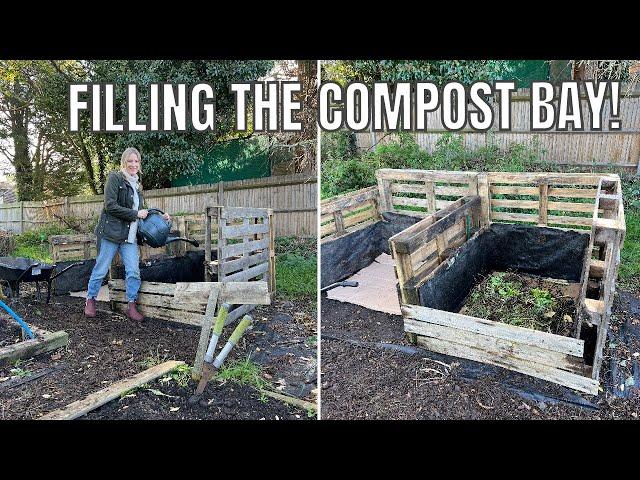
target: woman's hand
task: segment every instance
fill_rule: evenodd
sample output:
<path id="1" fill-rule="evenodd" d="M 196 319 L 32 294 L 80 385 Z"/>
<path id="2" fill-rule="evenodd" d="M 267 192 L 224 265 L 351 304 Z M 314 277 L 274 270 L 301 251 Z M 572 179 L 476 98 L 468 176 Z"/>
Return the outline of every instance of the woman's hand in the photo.
<path id="1" fill-rule="evenodd" d="M 170 217 L 171 218 L 169 214 L 168 213 L 164 213 L 163 218 L 166 221 L 170 221 Z"/>
<path id="2" fill-rule="evenodd" d="M 146 209 L 141 209 L 143 210 L 139 210 L 137 214 L 138 218 L 142 219 L 146 219 L 148 215 L 148 210 Z"/>

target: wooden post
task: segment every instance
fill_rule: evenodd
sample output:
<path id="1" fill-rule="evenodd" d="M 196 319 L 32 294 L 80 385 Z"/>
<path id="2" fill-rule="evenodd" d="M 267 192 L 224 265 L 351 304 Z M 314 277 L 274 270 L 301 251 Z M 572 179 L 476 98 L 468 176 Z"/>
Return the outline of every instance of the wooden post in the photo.
<path id="1" fill-rule="evenodd" d="M 381 214 L 385 212 L 392 211 L 393 207 L 391 196 L 391 188 L 390 190 L 391 183 L 390 181 L 382 178 L 378 171 L 376 174 L 378 186 L 380 201 L 379 199 L 380 212 Z"/>
<path id="2" fill-rule="evenodd" d="M 269 234 L 269 292 L 273 299 L 276 289 L 276 281 L 275 258 L 275 226 L 273 222 L 274 214 L 272 209 L 268 210 Z"/>
<path id="3" fill-rule="evenodd" d="M 543 226 L 547 226 L 548 212 L 548 183 L 547 179 L 544 179 L 539 182 L 539 216 L 538 225 Z"/>
<path id="4" fill-rule="evenodd" d="M 200 380 L 205 354 L 208 347 L 209 339 L 213 325 L 217 307 L 220 291 L 220 284 L 214 284 L 209 294 L 206 308 L 203 320 L 202 321 L 202 326 L 192 374 L 192 378 L 195 380 Z"/>
<path id="5" fill-rule="evenodd" d="M 333 213 L 334 221 L 336 229 L 335 236 L 340 236 L 346 234 L 343 220 L 342 213 L 341 211 L 334 211 Z"/>
<path id="6" fill-rule="evenodd" d="M 218 205 L 223 206 L 225 205 L 224 198 L 224 183 L 221 179 L 218 183 Z"/>
<path id="7" fill-rule="evenodd" d="M 20 233 L 24 233 L 24 201 L 20 201 Z"/>
<path id="8" fill-rule="evenodd" d="M 205 253 L 205 281 L 210 282 L 211 280 L 211 260 L 212 262 L 211 253 L 211 218 L 213 207 L 205 207 L 205 247 L 204 245 Z M 186 234 L 186 227 L 187 223 L 185 219 L 185 236 Z"/>
<path id="9" fill-rule="evenodd" d="M 426 196 L 427 204 L 427 213 L 431 214 L 436 212 L 436 200 L 434 182 L 432 181 L 425 181 Z"/>
<path id="10" fill-rule="evenodd" d="M 222 268 L 224 260 L 222 257 L 222 247 L 227 245 L 227 241 L 223 234 L 223 227 L 226 226 L 227 220 L 226 216 L 224 213 L 224 207 L 220 206 L 221 207 L 216 207 L 217 217 L 217 282 L 224 282 L 225 273 Z"/>
<path id="11" fill-rule="evenodd" d="M 490 221 L 490 192 L 488 179 L 488 175 L 485 173 L 479 173 L 478 176 L 478 194 L 481 200 L 480 217 L 480 226 L 485 226 L 489 225 Z"/>

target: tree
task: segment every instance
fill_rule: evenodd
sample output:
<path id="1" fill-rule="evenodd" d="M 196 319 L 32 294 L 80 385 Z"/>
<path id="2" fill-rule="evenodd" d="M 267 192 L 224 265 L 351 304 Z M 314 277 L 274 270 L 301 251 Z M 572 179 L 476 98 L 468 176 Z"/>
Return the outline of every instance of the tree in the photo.
<path id="1" fill-rule="evenodd" d="M 344 61 L 328 62 L 323 68 L 323 75 L 325 79 L 344 84 L 354 81 L 360 81 L 370 83 L 376 81 L 398 82 L 421 81 L 431 81 L 441 84 L 451 81 L 457 81 L 467 84 L 476 81 L 485 80 L 489 81 L 508 77 L 512 69 L 508 61 L 502 60 L 364 60 Z"/>
<path id="2" fill-rule="evenodd" d="M 39 62 L 33 61 L 0 61 L 0 152 L 15 170 L 17 193 L 19 200 L 38 200 L 57 195 L 77 194 L 81 186 L 82 177 L 67 168 L 67 159 L 54 148 L 46 126 L 39 122 L 36 101 L 40 93 L 38 88 Z M 68 174 L 61 177 L 63 171 Z"/>
<path id="3" fill-rule="evenodd" d="M 216 96 L 216 132 L 210 132 L 138 132 L 115 135 L 113 151 L 120 152 L 129 146 L 134 146 L 140 150 L 143 156 L 143 181 L 146 189 L 171 186 L 171 180 L 180 176 L 194 173 L 202 161 L 204 155 L 216 142 L 245 135 L 233 131 L 235 120 L 235 101 L 229 90 L 229 84 L 235 81 L 247 81 L 256 80 L 267 73 L 273 67 L 273 61 L 202 61 L 147 60 L 143 61 L 94 61 L 96 74 L 92 81 L 111 82 L 120 85 L 131 83 L 137 84 L 139 93 L 147 91 L 151 83 L 162 82 L 185 83 L 189 85 L 204 82 L 210 83 L 214 88 Z M 138 101 L 139 120 L 143 122 L 147 121 L 149 109 L 149 99 L 147 95 L 140 95 Z M 124 106 L 126 90 L 117 88 L 117 103 Z"/>
<path id="4" fill-rule="evenodd" d="M 298 115 L 298 119 L 302 125 L 302 130 L 298 132 L 281 132 L 271 135 L 272 141 L 272 148 L 279 148 L 286 149 L 290 158 L 288 170 L 298 173 L 306 171 L 315 171 L 317 167 L 316 157 L 317 135 L 317 62 L 313 60 L 299 60 L 283 65 L 283 75 L 288 78 L 296 78 L 301 84 L 301 90 L 295 99 L 301 103 L 301 109 Z"/>

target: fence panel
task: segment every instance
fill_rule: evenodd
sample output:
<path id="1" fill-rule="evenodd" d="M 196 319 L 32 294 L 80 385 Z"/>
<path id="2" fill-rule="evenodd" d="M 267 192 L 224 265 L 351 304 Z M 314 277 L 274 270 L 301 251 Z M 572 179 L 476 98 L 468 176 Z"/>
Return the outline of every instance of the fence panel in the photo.
<path id="1" fill-rule="evenodd" d="M 224 182 L 212 184 L 149 190 L 144 192 L 147 204 L 173 215 L 203 213 L 205 206 L 221 204 L 227 206 L 270 208 L 274 210 L 274 222 L 276 235 L 315 236 L 317 231 L 317 177 L 303 173 L 263 178 Z M 103 195 L 75 197 L 49 200 L 45 202 L 19 202 L 0 205 L 0 229 L 18 233 L 39 227 L 48 223 L 60 223 L 59 218 L 69 216 L 88 221 L 92 220 L 103 209 Z"/>
<path id="2" fill-rule="evenodd" d="M 507 132 L 498 131 L 496 113 L 499 107 L 497 103 L 493 102 L 494 118 L 493 127 L 486 133 L 476 132 L 467 127 L 455 133 L 462 135 L 464 147 L 474 149 L 491 144 L 503 149 L 514 143 L 528 144 L 540 148 L 540 160 L 560 165 L 595 166 L 613 166 L 623 170 L 638 171 L 640 159 L 640 90 L 626 92 L 624 87 L 620 102 L 620 114 L 618 118 L 622 120 L 623 130 L 609 132 L 609 121 L 611 117 L 610 102 L 605 100 L 602 117 L 602 132 L 589 132 L 591 121 L 587 101 L 581 95 L 581 110 L 585 128 L 585 132 L 560 131 L 530 132 L 530 89 L 520 89 L 512 96 L 512 130 Z M 426 113 L 427 132 L 414 132 L 414 137 L 419 145 L 430 153 L 434 151 L 437 142 L 447 131 L 443 127 L 440 110 Z M 366 151 L 372 148 L 372 132 L 360 132 L 355 134 L 359 151 Z M 384 144 L 393 141 L 397 136 L 384 132 L 375 132 L 376 144 Z"/>

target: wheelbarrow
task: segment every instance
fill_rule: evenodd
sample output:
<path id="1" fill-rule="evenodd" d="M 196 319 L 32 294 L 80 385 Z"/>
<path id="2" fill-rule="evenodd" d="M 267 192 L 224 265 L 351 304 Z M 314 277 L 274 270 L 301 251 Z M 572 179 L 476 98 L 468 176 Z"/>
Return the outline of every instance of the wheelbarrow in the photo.
<path id="1" fill-rule="evenodd" d="M 47 282 L 47 294 L 46 303 L 50 302 L 51 284 L 54 279 L 68 270 L 74 267 L 85 264 L 82 262 L 77 262 L 70 265 L 56 273 L 57 264 L 49 264 L 23 257 L 0 257 L 0 281 L 3 280 L 8 284 L 10 297 L 19 297 L 19 288 L 21 282 L 36 282 L 37 297 L 40 302 L 40 291 L 39 282 Z"/>

